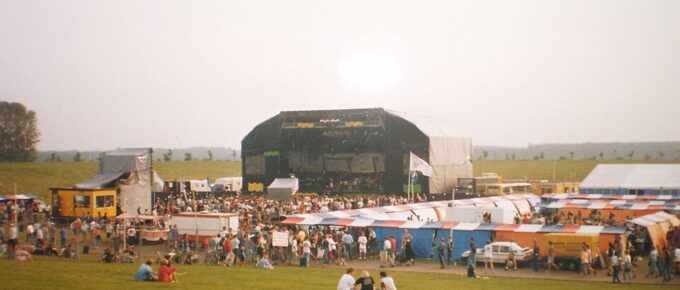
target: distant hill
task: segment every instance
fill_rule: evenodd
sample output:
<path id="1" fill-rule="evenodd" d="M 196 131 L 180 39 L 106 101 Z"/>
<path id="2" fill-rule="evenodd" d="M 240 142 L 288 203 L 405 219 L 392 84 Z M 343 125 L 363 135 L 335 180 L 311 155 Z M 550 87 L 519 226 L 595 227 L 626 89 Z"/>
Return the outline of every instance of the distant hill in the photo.
<path id="1" fill-rule="evenodd" d="M 240 160 L 241 155 L 240 150 L 222 147 L 191 147 L 189 148 L 177 148 L 173 149 L 159 148 L 154 148 L 154 160 L 163 160 L 165 154 L 170 150 L 172 150 L 172 156 L 171 160 L 176 161 L 184 161 L 186 153 L 191 153 L 193 160 L 207 160 L 211 151 L 213 155 L 213 160 L 218 161 L 235 161 Z M 39 151 L 36 160 L 38 162 L 46 162 L 52 160 L 52 153 L 56 159 L 57 158 L 63 162 L 72 162 L 76 154 L 79 152 L 83 161 L 96 161 L 104 151 L 79 151 L 71 150 L 69 151 Z"/>
<path id="2" fill-rule="evenodd" d="M 588 159 L 611 160 L 680 160 L 680 142 L 642 142 L 638 143 L 586 143 L 564 144 L 531 144 L 526 147 L 475 146 L 474 147 L 474 160 L 529 160 L 556 159 L 581 160 Z"/>

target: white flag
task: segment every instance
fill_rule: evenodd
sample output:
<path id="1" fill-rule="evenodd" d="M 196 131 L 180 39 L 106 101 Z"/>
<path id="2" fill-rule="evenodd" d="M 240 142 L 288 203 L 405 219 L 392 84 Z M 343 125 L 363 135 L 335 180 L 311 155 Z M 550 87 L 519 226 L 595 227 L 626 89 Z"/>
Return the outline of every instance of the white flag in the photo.
<path id="1" fill-rule="evenodd" d="M 410 165 L 409 167 L 410 171 L 417 171 L 426 176 L 431 176 L 433 172 L 433 169 L 427 162 L 420 158 L 412 152 L 410 152 Z"/>

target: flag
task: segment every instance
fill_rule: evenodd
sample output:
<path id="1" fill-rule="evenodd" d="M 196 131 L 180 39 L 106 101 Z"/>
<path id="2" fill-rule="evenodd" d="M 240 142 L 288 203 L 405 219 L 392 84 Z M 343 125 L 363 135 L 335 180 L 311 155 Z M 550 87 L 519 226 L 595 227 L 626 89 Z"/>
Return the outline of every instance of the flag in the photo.
<path id="1" fill-rule="evenodd" d="M 431 176 L 433 172 L 433 168 L 425 161 L 420 158 L 412 152 L 410 152 L 410 163 L 409 170 L 412 171 L 417 171 L 426 176 Z"/>

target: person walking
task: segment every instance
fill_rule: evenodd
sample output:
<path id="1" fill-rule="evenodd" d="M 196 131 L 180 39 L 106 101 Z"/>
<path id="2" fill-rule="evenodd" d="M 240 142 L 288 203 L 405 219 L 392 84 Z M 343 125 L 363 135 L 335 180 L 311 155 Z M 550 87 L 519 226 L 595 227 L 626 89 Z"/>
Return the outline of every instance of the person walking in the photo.
<path id="1" fill-rule="evenodd" d="M 488 268 L 490 268 L 492 273 L 496 273 L 495 272 L 493 261 L 493 249 L 491 245 L 491 241 L 487 239 L 487 242 L 483 249 L 485 271 L 485 275 Z"/>
<path id="2" fill-rule="evenodd" d="M 444 257 L 446 249 L 446 245 L 444 239 L 445 238 L 440 238 L 440 240 L 437 247 L 437 254 L 440 264 L 440 269 L 444 269 Z"/>
<path id="3" fill-rule="evenodd" d="M 632 259 L 629 251 L 627 250 L 626 249 L 623 259 L 623 282 L 632 282 L 632 279 L 631 274 L 633 266 L 632 265 Z"/>
<path id="4" fill-rule="evenodd" d="M 549 244 L 548 248 L 547 267 L 547 271 L 550 272 L 553 267 L 557 271 L 558 269 L 555 263 L 555 251 L 553 243 L 552 245 L 552 240 L 547 243 Z"/>

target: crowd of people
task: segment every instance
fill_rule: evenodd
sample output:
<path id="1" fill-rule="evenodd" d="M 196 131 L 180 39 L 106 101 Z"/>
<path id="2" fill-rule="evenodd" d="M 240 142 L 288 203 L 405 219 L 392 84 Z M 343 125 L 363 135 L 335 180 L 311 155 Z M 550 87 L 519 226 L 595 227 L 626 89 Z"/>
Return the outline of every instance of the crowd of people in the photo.
<path id="1" fill-rule="evenodd" d="M 135 247 L 139 235 L 129 235 L 128 229 L 146 226 L 169 229 L 167 246 L 157 261 L 160 265 L 205 263 L 229 266 L 252 265 L 262 269 L 272 269 L 278 265 L 295 265 L 306 268 L 314 264 L 349 265 L 352 261 L 378 257 L 383 268 L 399 265 L 414 266 L 416 261 L 412 244 L 413 238 L 406 229 L 400 237 L 388 236 L 380 241 L 372 228 L 343 228 L 324 226 L 297 227 L 278 224 L 281 216 L 302 213 L 320 213 L 332 211 L 404 204 L 409 201 L 401 196 L 299 196 L 283 201 L 270 200 L 262 196 L 202 196 L 181 194 L 157 200 L 153 209 L 141 209 L 137 212 L 161 217 L 148 224 L 138 221 L 123 221 L 105 217 L 95 217 L 88 213 L 68 224 L 56 225 L 31 209 L 32 205 L 23 204 L 19 207 L 5 207 L 5 221 L 15 210 L 20 213 L 18 218 L 26 233 L 25 239 L 18 240 L 18 224 L 9 223 L 9 234 L 0 226 L 0 239 L 4 244 L 0 252 L 11 259 L 30 261 L 33 255 L 47 255 L 78 259 L 80 246 L 103 248 L 101 261 L 135 263 L 141 260 Z M 604 266 L 615 282 L 622 274 L 624 283 L 635 279 L 642 255 L 649 254 L 649 276 L 669 280 L 675 268 L 680 270 L 680 227 L 669 229 L 665 248 L 653 248 L 645 228 L 631 227 L 626 250 L 615 242 L 606 252 L 607 261 Z M 172 213 L 189 211 L 237 213 L 240 222 L 238 229 L 224 229 L 220 234 L 194 242 L 185 235 L 181 235 L 171 220 Z M 440 268 L 457 263 L 453 258 L 454 241 L 451 237 L 433 238 L 430 258 L 439 261 Z M 596 275 L 593 266 L 596 262 L 593 251 L 584 244 L 580 272 L 586 275 Z M 534 214 L 516 217 L 516 223 L 549 223 L 555 220 L 553 215 Z M 486 249 L 491 241 L 483 241 L 482 261 L 485 265 L 485 271 L 495 272 L 492 261 L 492 251 Z M 285 233 L 288 237 L 286 246 L 274 246 L 274 233 Z M 552 252 L 549 247 L 546 265 L 548 270 L 557 269 Z M 469 259 L 473 277 L 477 262 L 473 253 Z M 427 198 L 416 195 L 414 202 L 424 202 Z M 567 216 L 566 221 L 575 222 L 581 217 Z M 517 263 L 511 259 L 505 263 L 516 269 Z M 160 278 L 160 267 L 157 276 L 150 275 L 146 278 Z M 471 243 L 470 250 L 476 254 L 476 247 Z"/>

